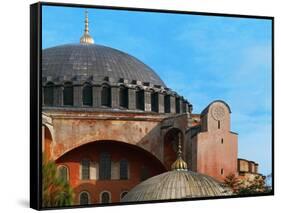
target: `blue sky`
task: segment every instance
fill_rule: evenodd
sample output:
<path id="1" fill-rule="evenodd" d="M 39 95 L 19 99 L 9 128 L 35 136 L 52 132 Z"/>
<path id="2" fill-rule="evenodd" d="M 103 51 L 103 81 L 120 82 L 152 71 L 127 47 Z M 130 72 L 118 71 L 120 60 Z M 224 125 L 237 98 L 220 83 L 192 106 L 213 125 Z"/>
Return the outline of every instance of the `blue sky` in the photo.
<path id="1" fill-rule="evenodd" d="M 182 95 L 192 103 L 194 108 L 193 113 L 199 113 L 212 101 L 218 99 L 224 100 L 230 105 L 232 112 L 231 130 L 239 134 L 239 157 L 257 161 L 260 165 L 260 172 L 266 175 L 271 173 L 271 112 L 271 36 L 271 20 L 259 19 L 220 17 L 143 12 L 135 12 L 93 9 L 89 9 L 90 32 L 96 43 L 115 48 L 135 56 L 156 71 L 168 87 Z M 78 43 L 84 28 L 84 8 L 79 8 L 43 6 L 43 48 L 69 43 Z"/>

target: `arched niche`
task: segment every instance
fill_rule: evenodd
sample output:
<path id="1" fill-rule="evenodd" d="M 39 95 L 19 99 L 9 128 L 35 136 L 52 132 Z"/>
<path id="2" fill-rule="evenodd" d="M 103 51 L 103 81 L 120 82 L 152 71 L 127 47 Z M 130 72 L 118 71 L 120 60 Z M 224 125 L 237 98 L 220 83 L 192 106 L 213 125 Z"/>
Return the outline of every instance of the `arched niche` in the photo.
<path id="1" fill-rule="evenodd" d="M 171 129 L 167 131 L 164 137 L 164 164 L 167 170 L 170 170 L 171 168 L 172 163 L 176 160 L 177 156 L 177 150 L 179 138 L 179 134 L 181 134 L 181 138 L 183 138 L 183 135 L 181 130 L 177 128 L 171 128 Z"/>

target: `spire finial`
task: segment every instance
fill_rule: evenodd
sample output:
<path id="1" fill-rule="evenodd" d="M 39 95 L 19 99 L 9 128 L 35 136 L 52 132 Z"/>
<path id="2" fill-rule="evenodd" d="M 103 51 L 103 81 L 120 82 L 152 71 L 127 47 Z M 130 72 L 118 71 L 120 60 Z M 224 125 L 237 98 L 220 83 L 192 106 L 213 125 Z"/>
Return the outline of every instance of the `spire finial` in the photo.
<path id="1" fill-rule="evenodd" d="M 86 10 L 85 13 L 85 28 L 84 32 L 88 34 L 89 33 L 89 29 L 88 24 L 89 24 L 88 17 L 88 10 Z"/>
<path id="2" fill-rule="evenodd" d="M 181 136 L 182 136 L 180 131 L 178 135 L 178 139 L 177 156 L 177 160 L 173 163 L 171 167 L 173 171 L 174 170 L 187 170 L 187 163 L 183 160 L 182 155 L 182 148 L 181 144 L 182 140 Z"/>
<path id="3" fill-rule="evenodd" d="M 182 157 L 182 153 L 181 140 L 181 135 L 179 132 L 178 137 L 178 144 L 177 157 L 180 158 Z"/>
<path id="4" fill-rule="evenodd" d="M 85 27 L 83 36 L 80 39 L 80 43 L 87 44 L 93 44 L 94 42 L 94 41 L 90 34 L 89 33 L 89 23 L 88 16 L 88 12 L 89 11 L 85 10 Z"/>

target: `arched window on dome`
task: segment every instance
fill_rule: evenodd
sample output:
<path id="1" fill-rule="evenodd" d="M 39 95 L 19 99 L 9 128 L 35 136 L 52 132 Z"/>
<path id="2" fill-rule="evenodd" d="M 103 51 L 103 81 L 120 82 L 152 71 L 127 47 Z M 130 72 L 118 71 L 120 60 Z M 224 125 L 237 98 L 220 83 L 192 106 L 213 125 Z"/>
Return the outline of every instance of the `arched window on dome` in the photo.
<path id="1" fill-rule="evenodd" d="M 61 164 L 58 168 L 58 174 L 59 178 L 63 180 L 65 182 L 67 182 L 69 179 L 69 175 L 68 168 L 66 166 L 62 165 Z"/>
<path id="2" fill-rule="evenodd" d="M 159 97 L 157 92 L 152 92 L 151 95 L 151 111 L 156 112 L 160 111 L 159 110 L 159 102 L 158 97 Z"/>
<path id="3" fill-rule="evenodd" d="M 110 180 L 111 178 L 111 158 L 110 154 L 106 152 L 102 152 L 100 155 L 99 172 L 99 179 L 102 180 Z"/>
<path id="4" fill-rule="evenodd" d="M 106 85 L 105 83 L 102 87 L 101 94 L 101 102 L 102 106 L 105 106 L 110 107 L 111 105 L 111 90 L 110 86 Z"/>
<path id="5" fill-rule="evenodd" d="M 85 159 L 81 161 L 81 179 L 84 180 L 89 180 L 90 178 L 90 161 L 86 159 Z"/>
<path id="6" fill-rule="evenodd" d="M 141 89 L 137 87 L 136 90 L 136 109 L 140 110 L 144 110 L 144 90 Z"/>
<path id="7" fill-rule="evenodd" d="M 88 192 L 84 191 L 80 193 L 79 198 L 79 204 L 81 205 L 85 205 L 90 204 L 90 196 Z"/>
<path id="8" fill-rule="evenodd" d="M 170 100 L 170 95 L 165 95 L 164 98 L 164 109 L 165 113 L 170 113 L 171 112 L 170 105 L 171 107 Z"/>
<path id="9" fill-rule="evenodd" d="M 176 104 L 175 102 L 176 106 L 176 113 L 180 113 L 180 99 L 178 96 L 176 99 Z"/>
<path id="10" fill-rule="evenodd" d="M 43 98 L 43 102 L 45 106 L 50 106 L 54 105 L 54 84 L 52 82 L 48 82 L 44 88 L 43 93 L 44 93 Z"/>
<path id="11" fill-rule="evenodd" d="M 128 178 L 128 160 L 124 159 L 121 159 L 120 162 L 120 179 L 123 180 L 127 180 Z"/>
<path id="12" fill-rule="evenodd" d="M 125 86 L 120 86 L 119 91 L 119 102 L 121 107 L 128 108 L 128 88 L 124 87 Z"/>
<path id="13" fill-rule="evenodd" d="M 63 95 L 63 104 L 66 106 L 72 106 L 73 104 L 73 87 L 72 83 L 68 82 L 64 84 Z"/>
<path id="14" fill-rule="evenodd" d="M 106 191 L 105 191 L 101 193 L 100 198 L 100 202 L 104 204 L 111 203 L 111 196 L 110 192 Z"/>
<path id="15" fill-rule="evenodd" d="M 85 84 L 83 88 L 83 105 L 86 106 L 92 106 L 93 104 L 93 97 L 92 86 L 89 84 Z"/>

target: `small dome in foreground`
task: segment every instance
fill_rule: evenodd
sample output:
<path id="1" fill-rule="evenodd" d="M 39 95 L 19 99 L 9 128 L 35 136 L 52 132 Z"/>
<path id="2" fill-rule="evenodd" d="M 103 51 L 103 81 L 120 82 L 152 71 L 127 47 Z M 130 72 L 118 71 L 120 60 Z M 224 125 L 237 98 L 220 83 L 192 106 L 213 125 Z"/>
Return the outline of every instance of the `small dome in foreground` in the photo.
<path id="1" fill-rule="evenodd" d="M 147 201 L 160 200 L 180 199 L 187 198 L 203 197 L 220 196 L 226 196 L 232 194 L 230 189 L 224 186 L 212 178 L 208 176 L 197 173 L 190 171 L 178 170 L 174 170 L 153 177 L 141 183 L 128 192 L 121 202 Z"/>

